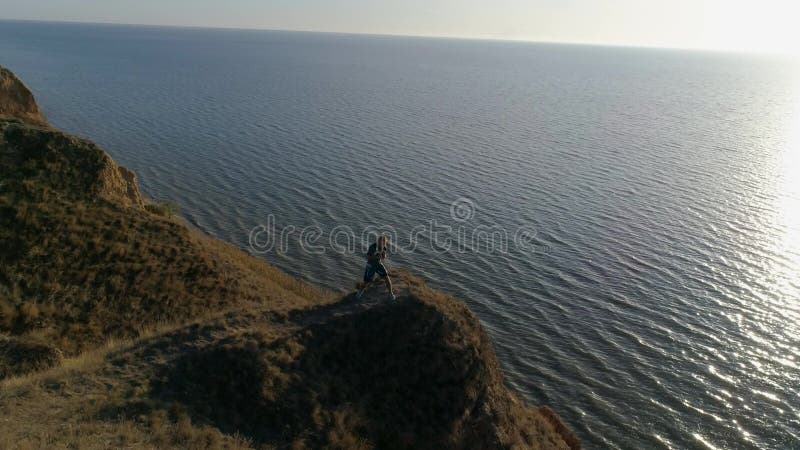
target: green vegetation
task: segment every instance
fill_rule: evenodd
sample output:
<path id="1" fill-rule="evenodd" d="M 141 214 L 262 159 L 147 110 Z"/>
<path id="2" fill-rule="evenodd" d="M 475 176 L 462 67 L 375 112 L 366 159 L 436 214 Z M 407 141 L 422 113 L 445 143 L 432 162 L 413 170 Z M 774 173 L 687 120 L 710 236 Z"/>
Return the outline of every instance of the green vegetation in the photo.
<path id="1" fill-rule="evenodd" d="M 163 217 L 172 218 L 178 215 L 180 211 L 179 205 L 173 201 L 167 200 L 163 200 L 155 202 L 149 202 L 144 206 L 148 211 L 159 216 Z"/>

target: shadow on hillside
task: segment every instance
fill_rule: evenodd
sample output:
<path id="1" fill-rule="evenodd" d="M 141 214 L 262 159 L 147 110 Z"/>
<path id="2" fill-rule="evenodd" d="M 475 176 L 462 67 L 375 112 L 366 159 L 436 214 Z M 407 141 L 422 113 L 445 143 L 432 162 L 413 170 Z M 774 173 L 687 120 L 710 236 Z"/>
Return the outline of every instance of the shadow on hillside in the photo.
<path id="1" fill-rule="evenodd" d="M 470 336 L 460 336 L 460 328 L 451 324 L 434 307 L 407 298 L 402 301 L 333 318 L 323 323 L 313 323 L 296 333 L 274 341 L 259 333 L 248 333 L 225 340 L 209 349 L 184 355 L 153 388 L 154 400 L 180 403 L 188 409 L 194 422 L 206 422 L 228 433 L 240 432 L 259 444 L 327 446 L 346 448 L 370 447 L 391 448 L 493 447 L 495 443 L 456 442 L 454 436 L 481 435 L 461 430 L 464 418 L 481 415 L 479 397 L 485 393 L 490 378 L 478 348 L 468 344 Z M 329 314 L 353 304 L 351 299 L 307 314 Z"/>

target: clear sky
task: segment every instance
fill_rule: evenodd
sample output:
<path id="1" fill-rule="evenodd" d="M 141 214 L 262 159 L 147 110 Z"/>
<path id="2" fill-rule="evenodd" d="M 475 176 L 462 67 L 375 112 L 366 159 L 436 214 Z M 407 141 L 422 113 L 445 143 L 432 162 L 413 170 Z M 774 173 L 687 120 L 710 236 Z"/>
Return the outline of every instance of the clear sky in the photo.
<path id="1" fill-rule="evenodd" d="M 321 31 L 546 41 L 625 45 L 800 53 L 800 1 L 785 0 L 369 0 L 25 0 L 0 0 L 0 18 L 222 27 Z"/>

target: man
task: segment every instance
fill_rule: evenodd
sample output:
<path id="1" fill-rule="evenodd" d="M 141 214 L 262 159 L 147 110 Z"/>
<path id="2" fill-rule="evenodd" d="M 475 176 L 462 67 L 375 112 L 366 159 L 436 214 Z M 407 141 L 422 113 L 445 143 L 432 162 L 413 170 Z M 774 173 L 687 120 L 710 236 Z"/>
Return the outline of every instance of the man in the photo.
<path id="1" fill-rule="evenodd" d="M 361 298 L 366 289 L 372 281 L 376 273 L 383 279 L 392 300 L 396 300 L 396 296 L 393 292 L 390 278 L 386 269 L 382 262 L 386 258 L 388 245 L 388 239 L 384 234 L 378 237 L 377 241 L 370 246 L 367 253 L 367 262 L 363 280 L 358 286 L 359 288 L 356 294 L 356 298 Z"/>

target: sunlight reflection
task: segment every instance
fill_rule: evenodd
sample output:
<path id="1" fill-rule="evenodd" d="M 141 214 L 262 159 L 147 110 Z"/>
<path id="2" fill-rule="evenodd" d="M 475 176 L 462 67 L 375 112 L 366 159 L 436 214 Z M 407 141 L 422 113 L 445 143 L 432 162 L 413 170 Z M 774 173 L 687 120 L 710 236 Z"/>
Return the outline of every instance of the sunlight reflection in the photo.
<path id="1" fill-rule="evenodd" d="M 800 141 L 800 96 L 796 95 L 792 116 L 788 121 L 787 137 L 783 149 L 777 154 L 780 178 L 778 203 L 775 207 L 779 213 L 778 224 L 782 231 L 782 235 L 775 250 L 778 254 L 784 255 L 787 263 L 779 265 L 775 280 L 779 283 L 780 295 L 791 303 L 787 305 L 795 311 L 800 310 Z"/>

